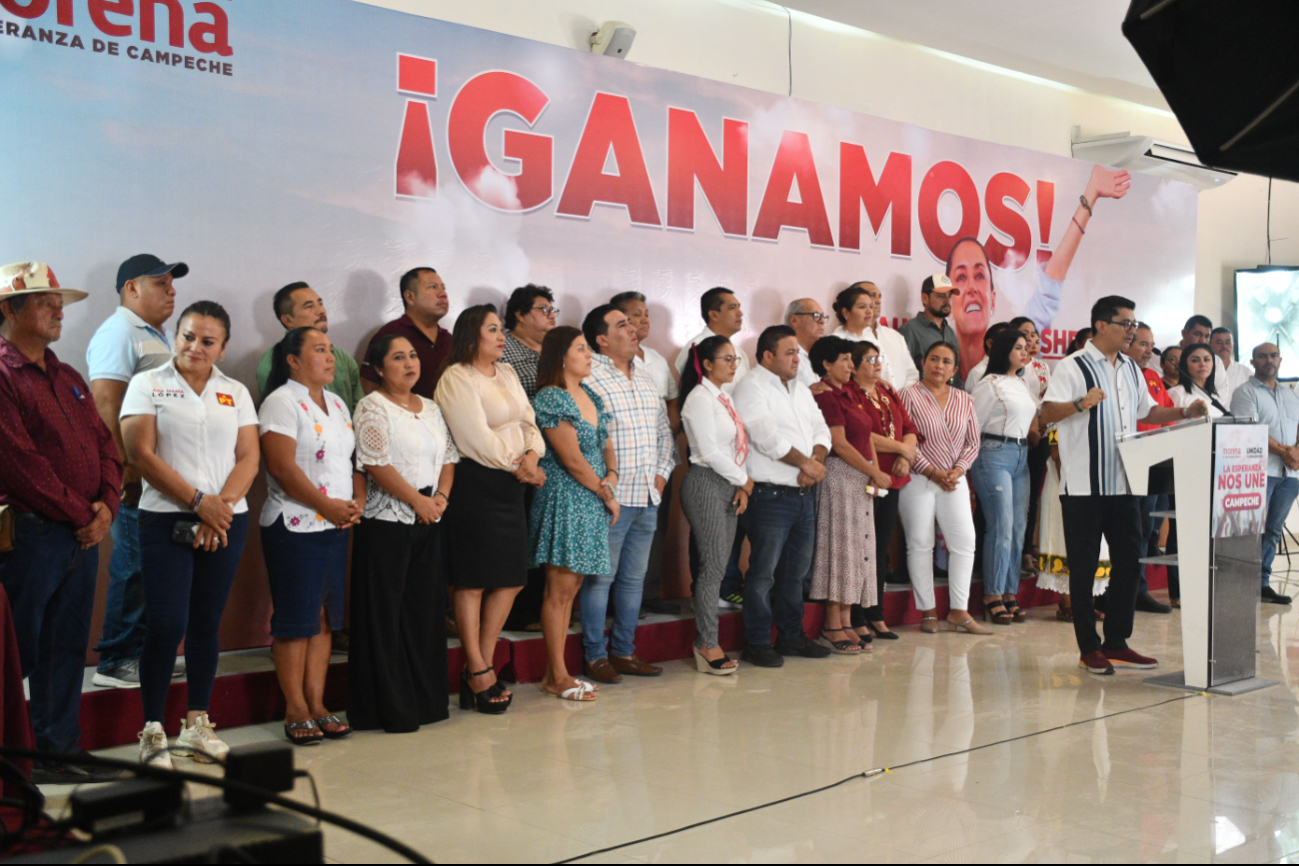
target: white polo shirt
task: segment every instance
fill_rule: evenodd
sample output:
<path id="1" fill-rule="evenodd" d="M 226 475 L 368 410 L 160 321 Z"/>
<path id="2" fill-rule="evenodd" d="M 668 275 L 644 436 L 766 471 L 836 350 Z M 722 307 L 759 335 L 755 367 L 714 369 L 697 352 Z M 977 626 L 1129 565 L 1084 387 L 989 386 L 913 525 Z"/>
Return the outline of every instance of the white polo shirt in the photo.
<path id="1" fill-rule="evenodd" d="M 353 457 L 356 443 L 351 417 L 342 398 L 328 391 L 323 394 L 328 411 L 324 411 L 311 399 L 309 389 L 301 383 L 291 380 L 267 396 L 258 414 L 260 434 L 278 433 L 296 441 L 295 460 L 313 486 L 332 499 L 349 500 L 353 498 Z M 285 528 L 293 532 L 316 532 L 332 529 L 336 526 L 311 508 L 287 495 L 277 480 L 268 473 L 268 496 L 260 514 L 260 525 L 267 528 L 283 515 Z"/>
<path id="2" fill-rule="evenodd" d="M 747 465 L 749 475 L 754 481 L 791 487 L 797 486 L 799 469 L 781 461 L 792 448 L 811 458 L 816 445 L 823 445 L 828 451 L 832 445 L 830 432 L 821 411 L 809 389 L 796 380 L 786 383 L 764 367 L 759 366 L 737 385 L 733 397 L 734 405 L 748 432 L 750 449 Z"/>
<path id="3" fill-rule="evenodd" d="M 1089 341 L 1083 349 L 1062 359 L 1055 367 L 1044 401 L 1052 403 L 1071 403 L 1085 396 L 1092 387 L 1100 387 L 1107 397 L 1091 410 L 1070 415 L 1056 423 L 1061 466 L 1061 495 L 1131 495 L 1117 445 L 1119 436 L 1137 431 L 1137 422 L 1146 418 L 1155 406 L 1140 367 L 1126 355 L 1120 352 L 1114 365 Z"/>
<path id="4" fill-rule="evenodd" d="M 728 395 L 732 394 L 735 387 L 750 371 L 750 363 L 744 351 L 740 346 L 737 337 L 728 338 L 734 347 L 737 358 L 737 366 L 736 373 L 732 381 L 723 386 L 721 390 Z M 702 332 L 689 341 L 685 347 L 680 351 L 675 361 L 675 367 L 678 377 L 683 373 L 691 347 L 711 337 L 719 336 L 709 328 L 705 328 Z"/>
<path id="5" fill-rule="evenodd" d="M 214 367 L 202 394 L 196 394 L 182 377 L 173 361 L 164 366 L 135 375 L 127 388 L 120 415 L 122 419 L 139 415 L 155 415 L 157 430 L 156 454 L 189 484 L 208 495 L 218 494 L 236 465 L 235 450 L 239 429 L 257 425 L 257 416 L 250 393 L 243 385 Z M 140 505 L 141 510 L 159 512 L 189 512 L 189 503 L 180 503 L 154 488 L 145 480 Z M 248 512 L 247 499 L 241 499 L 232 509 L 237 513 Z"/>

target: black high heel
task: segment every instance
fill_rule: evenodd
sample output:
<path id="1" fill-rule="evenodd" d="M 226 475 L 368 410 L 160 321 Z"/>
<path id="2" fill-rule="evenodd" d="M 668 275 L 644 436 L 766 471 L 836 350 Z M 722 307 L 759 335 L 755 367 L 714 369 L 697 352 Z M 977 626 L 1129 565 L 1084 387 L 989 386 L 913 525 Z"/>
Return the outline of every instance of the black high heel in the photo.
<path id="1" fill-rule="evenodd" d="M 511 701 L 493 701 L 492 698 L 497 697 L 504 691 L 497 683 L 481 692 L 474 692 L 469 685 L 469 679 L 490 673 L 494 670 L 490 668 L 474 673 L 470 672 L 466 669 L 462 669 L 459 701 L 460 709 L 465 711 L 474 710 L 483 714 L 502 714 L 509 708 Z"/>
<path id="2" fill-rule="evenodd" d="M 874 638 L 885 640 L 899 640 L 899 635 L 891 630 L 885 631 L 879 631 L 870 621 L 866 621 L 866 627 Z"/>

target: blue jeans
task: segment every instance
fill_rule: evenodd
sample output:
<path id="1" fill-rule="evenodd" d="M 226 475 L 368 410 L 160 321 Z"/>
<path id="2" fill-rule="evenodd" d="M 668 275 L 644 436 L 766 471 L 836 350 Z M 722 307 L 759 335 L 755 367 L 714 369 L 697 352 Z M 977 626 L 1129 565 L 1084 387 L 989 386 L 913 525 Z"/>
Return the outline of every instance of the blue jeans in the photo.
<path id="1" fill-rule="evenodd" d="M 111 528 L 113 546 L 109 564 L 109 579 L 102 635 L 94 650 L 100 654 L 97 670 L 102 673 L 110 674 L 123 663 L 139 659 L 144 642 L 146 626 L 143 577 L 141 567 L 137 508 L 122 504 Z"/>
<path id="2" fill-rule="evenodd" d="M 788 488 L 761 485 L 755 487 L 746 511 L 738 520 L 750 543 L 750 563 L 745 578 L 743 610 L 746 642 L 751 646 L 770 645 L 773 619 L 779 638 L 788 640 L 803 635 L 803 582 L 813 556 L 815 543 L 815 496 L 812 487 L 803 492 Z"/>
<path id="3" fill-rule="evenodd" d="M 1284 478 L 1268 476 L 1267 485 L 1268 500 L 1266 526 L 1262 542 L 1261 556 L 1262 560 L 1261 579 L 1264 588 L 1269 585 L 1272 566 L 1288 515 L 1299 493 L 1299 478 Z"/>
<path id="4" fill-rule="evenodd" d="M 623 658 L 631 657 L 635 651 L 635 639 L 646 571 L 658 519 L 658 505 L 650 505 L 641 507 L 621 506 L 619 520 L 609 529 L 610 573 L 586 577 L 580 592 L 581 615 L 585 660 L 592 663 L 610 654 Z M 614 617 L 611 639 L 606 642 L 605 625 L 611 593 L 613 597 Z"/>
<path id="5" fill-rule="evenodd" d="M 193 513 L 157 512 L 141 512 L 140 533 L 146 600 L 151 624 L 141 653 L 140 678 L 145 721 L 164 722 L 165 705 L 179 644 L 184 640 L 187 669 L 187 711 L 207 711 L 219 658 L 219 627 L 247 536 L 249 513 L 236 514 L 227 533 L 228 544 L 211 553 L 171 541 L 176 522 L 197 520 Z"/>
<path id="6" fill-rule="evenodd" d="M 79 717 L 87 645 L 89 638 L 98 566 L 98 547 L 82 550 L 71 525 L 50 521 L 30 513 L 16 516 L 14 550 L 0 556 L 0 578 L 10 602 L 23 675 L 30 678 L 30 711 L 37 749 L 60 753 L 76 753 L 80 736 Z"/>
<path id="7" fill-rule="evenodd" d="M 983 577 L 985 594 L 993 597 L 1018 592 L 1021 565 L 1021 555 L 1026 528 L 1030 489 L 1027 446 L 986 439 L 982 443 L 978 458 L 970 469 L 969 476 L 985 518 L 986 528 L 983 549 Z"/>

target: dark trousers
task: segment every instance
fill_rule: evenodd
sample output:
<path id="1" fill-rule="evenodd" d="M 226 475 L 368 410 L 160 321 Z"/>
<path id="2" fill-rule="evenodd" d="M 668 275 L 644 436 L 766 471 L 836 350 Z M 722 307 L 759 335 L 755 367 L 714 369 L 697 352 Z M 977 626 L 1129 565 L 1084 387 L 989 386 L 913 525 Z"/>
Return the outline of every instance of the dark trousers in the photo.
<path id="1" fill-rule="evenodd" d="M 144 589 L 139 545 L 138 508 L 122 505 L 111 528 L 112 548 L 109 564 L 109 579 L 102 632 L 94 651 L 100 654 L 97 671 L 111 675 L 123 662 L 138 660 L 144 643 L 146 628 Z"/>
<path id="2" fill-rule="evenodd" d="M 425 724 L 448 719 L 448 656 L 445 617 L 446 579 L 441 552 L 442 525 L 403 524 L 395 521 L 363 519 L 355 531 L 352 568 L 347 720 L 358 730 L 381 729 L 391 733 L 413 732 Z"/>
<path id="3" fill-rule="evenodd" d="M 227 545 L 211 552 L 172 542 L 172 529 L 177 522 L 198 520 L 193 513 L 140 511 L 139 525 L 148 627 L 140 661 L 140 679 L 145 721 L 164 722 L 165 705 L 180 642 L 185 641 L 188 711 L 208 710 L 219 657 L 219 627 L 247 536 L 249 513 L 236 514 L 227 535 Z"/>
<path id="4" fill-rule="evenodd" d="M 887 577 L 889 556 L 887 546 L 892 536 L 898 517 L 898 507 L 900 490 L 894 490 L 884 497 L 875 499 L 873 504 L 874 514 L 875 537 L 881 546 L 876 553 L 877 604 L 868 608 L 853 605 L 850 610 L 852 624 L 854 628 L 864 627 L 867 621 L 884 622 L 883 602 Z"/>
<path id="5" fill-rule="evenodd" d="M 32 514 L 20 514 L 15 522 L 13 550 L 0 556 L 0 580 L 9 598 L 23 675 L 30 678 L 30 713 L 37 749 L 62 753 L 76 753 L 80 736 L 79 712 L 98 565 L 98 547 L 82 550 L 71 525 L 50 521 Z"/>
<path id="6" fill-rule="evenodd" d="M 505 630 L 521 631 L 540 623 L 546 582 L 544 568 L 528 568 L 525 586 L 516 597 L 505 625 Z M 529 515 L 532 509 L 536 488 L 527 484 L 525 491 L 525 508 Z"/>
<path id="7" fill-rule="evenodd" d="M 815 495 L 812 487 L 803 490 L 759 484 L 754 490 L 745 513 L 738 519 L 749 538 L 751 547 L 749 569 L 745 576 L 743 613 L 747 643 L 751 646 L 770 645 L 773 620 L 779 638 L 788 640 L 803 635 L 803 582 L 814 553 L 815 541 Z"/>
<path id="8" fill-rule="evenodd" d="M 1132 632 L 1139 575 L 1139 560 L 1144 550 L 1138 497 L 1129 495 L 1115 496 L 1081 496 L 1061 495 L 1060 499 L 1070 575 L 1070 593 L 1077 599 L 1090 598 L 1098 564 L 1101 538 L 1108 544 L 1112 567 L 1107 596 L 1103 643 L 1097 635 L 1095 613 L 1091 604 L 1076 604 L 1073 608 L 1074 629 L 1080 652 L 1084 655 L 1103 649 L 1121 650 Z"/>
<path id="9" fill-rule="evenodd" d="M 1158 510 L 1158 501 L 1161 497 L 1157 495 L 1150 495 L 1138 498 L 1138 502 L 1141 521 L 1142 543 L 1142 556 L 1147 557 L 1151 555 L 1150 551 L 1152 534 L 1155 533 L 1158 522 L 1152 515 L 1153 511 Z M 1143 594 L 1149 591 L 1146 575 L 1147 566 L 1143 563 L 1139 565 L 1139 576 L 1138 593 Z"/>

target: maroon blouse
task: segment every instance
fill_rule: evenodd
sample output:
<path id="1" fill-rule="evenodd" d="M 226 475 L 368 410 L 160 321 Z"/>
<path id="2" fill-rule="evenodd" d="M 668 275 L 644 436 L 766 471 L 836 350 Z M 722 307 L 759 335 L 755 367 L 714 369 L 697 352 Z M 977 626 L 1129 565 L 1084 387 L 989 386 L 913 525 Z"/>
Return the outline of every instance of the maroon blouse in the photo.
<path id="1" fill-rule="evenodd" d="M 855 391 L 865 412 L 870 416 L 874 432 L 900 442 L 908 434 L 916 435 L 918 443 L 925 439 L 914 423 L 898 395 L 891 386 L 879 380 L 876 385 L 876 399 L 872 400 L 854 380 L 846 387 Z M 898 454 L 879 452 L 877 458 L 880 468 L 891 475 Z M 907 484 L 911 478 L 909 473 L 901 478 L 893 477 L 892 489 L 897 489 Z"/>
<path id="2" fill-rule="evenodd" d="M 871 433 L 875 430 L 870 417 L 863 406 L 859 391 L 853 391 L 851 382 L 844 388 L 834 388 L 814 396 L 828 427 L 844 426 L 845 436 L 849 442 L 865 459 L 870 459 L 874 452 L 871 442 Z"/>

